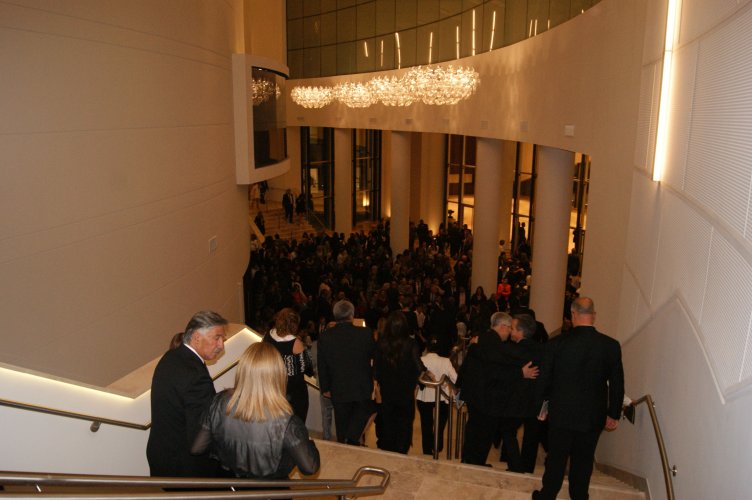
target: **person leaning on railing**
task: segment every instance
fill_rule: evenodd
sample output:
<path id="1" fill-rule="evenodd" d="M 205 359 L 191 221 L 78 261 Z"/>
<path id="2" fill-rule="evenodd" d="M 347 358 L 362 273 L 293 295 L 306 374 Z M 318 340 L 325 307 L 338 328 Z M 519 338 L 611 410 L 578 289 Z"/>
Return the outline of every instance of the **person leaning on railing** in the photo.
<path id="1" fill-rule="evenodd" d="M 290 405 L 285 396 L 287 374 L 282 357 L 272 344 L 259 342 L 250 346 L 239 359 L 234 388 L 224 390 L 216 395 L 202 421 L 202 427 L 193 444 L 191 452 L 197 455 L 210 449 L 210 455 L 218 459 L 225 474 L 230 477 L 261 479 L 285 479 L 296 465 L 302 474 L 312 474 L 317 472 L 320 466 L 319 452 L 309 436 L 303 421 L 293 413 Z"/>

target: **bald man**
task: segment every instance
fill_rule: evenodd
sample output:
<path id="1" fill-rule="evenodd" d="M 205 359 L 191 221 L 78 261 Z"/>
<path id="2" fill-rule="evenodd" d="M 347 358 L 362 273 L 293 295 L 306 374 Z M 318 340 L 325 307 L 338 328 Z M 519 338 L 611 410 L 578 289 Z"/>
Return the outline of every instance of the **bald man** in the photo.
<path id="1" fill-rule="evenodd" d="M 549 421 L 549 447 L 541 490 L 533 492 L 532 499 L 537 500 L 555 499 L 562 485 L 566 464 L 569 459 L 569 493 L 572 500 L 588 500 L 588 491 L 598 439 L 604 428 L 609 431 L 617 429 L 624 395 L 624 384 L 620 345 L 617 341 L 597 331 L 593 326 L 596 314 L 592 298 L 582 297 L 573 301 L 571 308 L 573 329 L 550 343 L 551 351 L 541 370 L 539 400 L 548 399 L 548 414 L 538 417 Z"/>

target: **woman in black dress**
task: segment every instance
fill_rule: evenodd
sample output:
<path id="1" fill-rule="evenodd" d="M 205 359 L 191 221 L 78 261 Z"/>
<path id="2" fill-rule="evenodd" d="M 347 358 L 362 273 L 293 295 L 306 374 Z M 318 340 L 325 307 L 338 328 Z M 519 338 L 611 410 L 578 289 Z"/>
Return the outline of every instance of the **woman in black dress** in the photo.
<path id="1" fill-rule="evenodd" d="M 293 413 L 305 422 L 309 406 L 308 391 L 305 380 L 304 375 L 313 376 L 313 365 L 310 355 L 303 342 L 298 335 L 300 323 L 300 315 L 291 308 L 284 308 L 277 313 L 275 320 L 275 326 L 264 338 L 264 342 L 271 343 L 281 353 L 287 372 L 288 378 L 286 396 L 293 409 Z"/>
<path id="2" fill-rule="evenodd" d="M 374 361 L 374 374 L 379 386 L 382 403 L 380 409 L 382 427 L 379 438 L 378 446 L 382 449 L 406 454 L 412 442 L 412 432 L 415 413 L 415 393 L 419 376 L 424 370 L 417 343 L 411 338 L 407 319 L 401 311 L 390 312 L 378 341 Z"/>

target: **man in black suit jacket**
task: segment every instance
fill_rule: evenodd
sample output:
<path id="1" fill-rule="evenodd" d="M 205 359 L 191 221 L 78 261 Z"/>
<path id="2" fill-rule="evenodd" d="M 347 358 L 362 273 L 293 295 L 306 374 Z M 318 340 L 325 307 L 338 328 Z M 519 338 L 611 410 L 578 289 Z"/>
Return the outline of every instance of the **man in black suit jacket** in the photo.
<path id="1" fill-rule="evenodd" d="M 184 477 L 213 477 L 217 475 L 217 464 L 206 455 L 194 456 L 189 451 L 200 428 L 200 418 L 215 394 L 214 385 L 204 362 L 219 356 L 224 346 L 226 320 L 218 314 L 210 311 L 203 311 L 194 315 L 186 327 L 181 344 L 163 355 L 156 368 L 152 379 L 151 402 L 152 426 L 147 445 L 147 456 L 151 476 Z"/>
<path id="2" fill-rule="evenodd" d="M 467 356 L 461 368 L 457 385 L 461 388 L 460 398 L 468 404 L 469 417 L 465 427 L 465 438 L 462 454 L 462 463 L 485 465 L 497 428 L 502 424 L 501 434 L 508 439 L 516 432 L 516 427 L 512 428 L 508 420 L 499 418 L 505 416 L 505 412 L 516 383 L 523 378 L 534 378 L 538 376 L 538 368 L 533 366 L 526 360 L 518 357 L 507 342 L 511 332 L 512 317 L 503 312 L 496 312 L 491 317 L 489 330 L 480 334 L 477 338 L 477 342 L 469 347 Z"/>
<path id="3" fill-rule="evenodd" d="M 333 305 L 333 317 L 336 324 L 322 333 L 318 342 L 318 373 L 321 392 L 326 397 L 331 397 L 334 409 L 337 438 L 339 442 L 359 445 L 362 433 L 370 417 L 375 411 L 375 406 L 372 400 L 373 383 L 371 362 L 375 351 L 375 343 L 370 328 L 353 326 L 354 308 L 353 304 L 346 300 L 341 300 Z"/>
<path id="4" fill-rule="evenodd" d="M 533 492 L 533 499 L 555 499 L 562 485 L 566 463 L 569 458 L 569 492 L 572 500 L 587 499 L 595 452 L 599 436 L 604 428 L 609 431 L 617 429 L 624 395 L 624 385 L 620 346 L 617 341 L 596 331 L 594 327 L 595 313 L 593 301 L 585 297 L 581 297 L 572 302 L 571 308 L 573 329 L 550 342 L 551 352 L 543 367 L 540 381 L 542 396 L 548 398 L 549 444 L 542 490 Z"/>

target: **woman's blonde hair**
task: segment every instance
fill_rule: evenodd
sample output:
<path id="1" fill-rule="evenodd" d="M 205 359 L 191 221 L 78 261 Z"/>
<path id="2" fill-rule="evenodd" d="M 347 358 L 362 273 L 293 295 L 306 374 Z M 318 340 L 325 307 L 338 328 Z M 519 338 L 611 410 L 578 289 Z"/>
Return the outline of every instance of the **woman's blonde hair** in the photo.
<path id="1" fill-rule="evenodd" d="M 226 408 L 226 414 L 243 421 L 262 421 L 278 418 L 292 413 L 291 406 L 285 397 L 287 380 L 287 372 L 280 353 L 271 343 L 257 342 L 250 346 L 241 356 L 238 363 L 235 380 L 235 386 Z"/>

